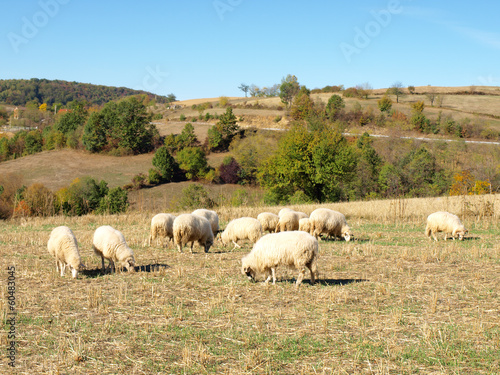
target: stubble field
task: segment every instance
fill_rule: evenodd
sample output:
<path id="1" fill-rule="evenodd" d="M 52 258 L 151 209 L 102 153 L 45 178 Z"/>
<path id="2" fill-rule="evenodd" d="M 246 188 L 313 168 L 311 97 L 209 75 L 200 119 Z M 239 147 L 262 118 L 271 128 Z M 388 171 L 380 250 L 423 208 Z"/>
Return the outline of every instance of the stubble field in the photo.
<path id="1" fill-rule="evenodd" d="M 500 372 L 500 261 L 499 234 L 500 200 L 495 196 L 361 202 L 324 205 L 345 213 L 355 236 L 355 241 L 320 241 L 319 283 L 310 286 L 308 275 L 298 291 L 294 287 L 297 271 L 279 268 L 276 286 L 249 282 L 240 272 L 241 257 L 250 251 L 252 245 L 246 242 L 241 249 L 224 248 L 217 241 L 207 255 L 197 245 L 192 255 L 186 247 L 181 254 L 171 246 L 164 248 L 159 244 L 147 245 L 151 212 L 133 212 L 126 215 L 41 218 L 0 222 L 0 258 L 2 282 L 8 278 L 7 266 L 15 266 L 16 292 L 16 374 L 205 374 L 496 374 Z M 111 225 L 121 231 L 136 254 L 136 273 L 100 274 L 100 260 L 90 251 L 93 231 L 100 225 Z M 83 262 L 88 267 L 76 280 L 58 275 L 46 245 L 51 230 L 58 225 L 68 225 L 77 237 Z M 430 242 L 424 234 L 426 215 L 437 210 L 446 210 L 460 214 L 469 232 L 465 241 Z M 281 207 L 238 207 L 218 210 L 223 228 L 231 218 L 256 215 L 264 211 L 278 212 Z M 6 288 L 2 288 L 1 311 L 4 322 L 8 312 Z M 7 373 L 11 370 L 2 354 L 0 373 Z M 309 214 L 317 205 L 291 207 Z M 2 349 L 8 344 L 5 329 L 1 335 Z"/>

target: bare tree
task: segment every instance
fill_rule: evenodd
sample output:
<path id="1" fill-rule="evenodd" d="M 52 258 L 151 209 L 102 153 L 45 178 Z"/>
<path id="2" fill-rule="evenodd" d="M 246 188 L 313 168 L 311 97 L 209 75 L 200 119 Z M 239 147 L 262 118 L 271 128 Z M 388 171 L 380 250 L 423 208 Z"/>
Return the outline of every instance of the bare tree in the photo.
<path id="1" fill-rule="evenodd" d="M 428 99 L 429 99 L 431 107 L 432 106 L 434 106 L 434 102 L 437 96 L 437 95 L 434 89 L 432 88 L 430 88 L 428 92 L 425 94 Z"/>
<path id="2" fill-rule="evenodd" d="M 396 81 L 387 91 L 388 94 L 391 94 L 396 96 L 396 102 L 399 103 L 399 97 L 404 95 L 403 86 L 403 85 L 400 81 Z"/>

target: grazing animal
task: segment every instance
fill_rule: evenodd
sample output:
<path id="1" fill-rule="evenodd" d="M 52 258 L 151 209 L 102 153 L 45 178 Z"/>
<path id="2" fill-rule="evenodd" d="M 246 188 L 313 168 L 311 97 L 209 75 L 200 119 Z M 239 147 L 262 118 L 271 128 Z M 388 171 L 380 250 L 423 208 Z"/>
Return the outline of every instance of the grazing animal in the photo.
<path id="1" fill-rule="evenodd" d="M 192 214 L 181 214 L 174 219 L 173 227 L 174 241 L 178 248 L 179 252 L 182 252 L 182 247 L 191 241 L 191 254 L 193 251 L 194 241 L 204 248 L 205 253 L 208 252 L 214 241 L 214 236 L 210 222 L 204 217 Z"/>
<path id="2" fill-rule="evenodd" d="M 242 217 L 230 221 L 221 235 L 221 240 L 223 245 L 226 246 L 229 242 L 233 242 L 234 246 L 239 248 L 237 241 L 247 239 L 254 243 L 262 236 L 262 228 L 261 223 L 257 219 L 249 217 Z"/>
<path id="3" fill-rule="evenodd" d="M 171 214 L 165 213 L 159 213 L 152 218 L 151 223 L 151 228 L 149 240 L 149 245 L 151 245 L 151 242 L 156 239 L 159 238 L 163 241 L 166 237 L 167 241 L 173 240 L 173 223 L 175 216 Z"/>
<path id="4" fill-rule="evenodd" d="M 435 241 L 438 241 L 436 233 L 440 232 L 444 232 L 444 238 L 446 241 L 448 233 L 449 235 L 450 233 L 454 240 L 457 235 L 459 240 L 463 240 L 464 237 L 468 232 L 460 220 L 459 217 L 449 212 L 440 211 L 430 214 L 427 218 L 427 223 L 425 232 L 431 241 L 433 237 Z"/>
<path id="5" fill-rule="evenodd" d="M 249 254 L 242 258 L 242 273 L 248 277 L 251 281 L 255 280 L 257 274 L 262 273 L 268 275 L 265 281 L 266 285 L 272 277 L 274 285 L 276 280 L 275 270 L 280 265 L 292 267 L 300 271 L 295 285 L 298 289 L 305 275 L 306 268 L 310 269 L 311 279 L 311 284 L 313 284 L 318 276 L 317 264 L 318 252 L 318 241 L 308 233 L 300 231 L 292 231 L 286 232 L 267 234 L 258 240 Z"/>
<path id="6" fill-rule="evenodd" d="M 47 245 L 48 252 L 55 257 L 57 271 L 60 272 L 61 276 L 64 276 L 66 267 L 67 265 L 71 271 L 73 278 L 77 278 L 78 272 L 85 268 L 85 266 L 81 261 L 76 238 L 70 228 L 66 226 L 60 226 L 53 229 L 50 235 Z"/>
<path id="7" fill-rule="evenodd" d="M 319 239 L 320 234 L 325 234 L 329 236 L 339 237 L 343 237 L 346 241 L 350 241 L 352 234 L 350 227 L 347 224 L 345 216 L 341 213 L 327 208 L 320 208 L 313 211 L 309 217 L 310 225 L 310 233 Z"/>
<path id="8" fill-rule="evenodd" d="M 204 217 L 210 222 L 212 230 L 214 237 L 219 233 L 219 217 L 217 213 L 215 211 L 206 209 L 198 209 L 194 211 L 193 210 L 192 214 L 197 215 Z"/>
<path id="9" fill-rule="evenodd" d="M 105 259 L 107 259 L 109 263 L 108 267 L 111 267 L 111 272 L 115 272 L 115 262 L 120 267 L 127 269 L 127 271 L 134 272 L 135 260 L 133 250 L 128 246 L 122 233 L 111 226 L 100 226 L 95 230 L 93 238 L 93 249 L 96 255 L 101 257 L 102 263 L 102 271 L 105 272 Z"/>
<path id="10" fill-rule="evenodd" d="M 257 219 L 260 222 L 262 229 L 263 232 L 267 231 L 270 232 L 275 232 L 279 219 L 279 216 L 275 214 L 268 212 L 262 212 L 264 213 L 260 213 L 257 217 Z"/>

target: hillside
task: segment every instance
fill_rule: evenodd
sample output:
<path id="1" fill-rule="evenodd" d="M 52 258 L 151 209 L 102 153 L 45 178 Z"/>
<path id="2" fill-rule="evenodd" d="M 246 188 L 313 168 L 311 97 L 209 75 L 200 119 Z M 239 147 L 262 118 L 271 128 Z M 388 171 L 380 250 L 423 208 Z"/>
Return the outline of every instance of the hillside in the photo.
<path id="1" fill-rule="evenodd" d="M 164 96 L 158 96 L 149 92 L 121 87 L 115 87 L 59 80 L 52 80 L 32 78 L 28 80 L 22 79 L 18 79 L 0 80 L 0 103 L 4 103 L 18 106 L 22 106 L 31 101 L 35 101 L 41 104 L 46 103 L 50 106 L 55 103 L 59 103 L 65 105 L 73 100 L 86 101 L 92 104 L 100 105 L 110 101 L 133 95 L 143 94 L 155 99 L 160 103 L 169 100 Z"/>

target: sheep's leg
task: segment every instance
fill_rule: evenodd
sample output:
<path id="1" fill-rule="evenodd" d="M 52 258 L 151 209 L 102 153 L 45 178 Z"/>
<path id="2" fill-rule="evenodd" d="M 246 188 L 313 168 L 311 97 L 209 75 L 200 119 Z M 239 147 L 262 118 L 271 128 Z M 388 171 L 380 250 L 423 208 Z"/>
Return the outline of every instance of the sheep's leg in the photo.
<path id="1" fill-rule="evenodd" d="M 305 269 L 306 268 L 302 267 L 299 272 L 299 275 L 296 282 L 296 288 L 298 288 L 302 281 L 305 275 Z"/>
<path id="2" fill-rule="evenodd" d="M 232 248 L 234 249 L 233 250 L 237 248 L 241 248 L 241 246 L 237 244 L 238 243 L 233 240 L 232 243 L 236 246 Z"/>
<path id="3" fill-rule="evenodd" d="M 191 253 L 193 253 L 194 241 L 192 241 L 191 244 Z"/>
<path id="4" fill-rule="evenodd" d="M 308 268 L 310 272 L 311 276 L 311 284 L 314 284 L 315 282 L 316 275 L 317 271 L 317 267 L 315 262 L 311 262 L 310 264 L 306 265 Z"/>
<path id="5" fill-rule="evenodd" d="M 102 273 L 105 274 L 105 265 L 104 258 L 101 254 L 102 268 Z"/>
<path id="6" fill-rule="evenodd" d="M 275 270 L 275 267 L 273 267 L 271 268 L 273 283 L 274 286 L 276 282 Z"/>
<path id="7" fill-rule="evenodd" d="M 58 274 L 60 271 L 59 266 L 59 262 L 56 258 L 56 268 Z"/>
<path id="8" fill-rule="evenodd" d="M 272 276 L 271 270 L 269 269 L 267 269 L 266 272 L 268 277 L 266 278 L 265 282 L 266 286 L 270 280 L 271 280 Z"/>
<path id="9" fill-rule="evenodd" d="M 115 271 L 115 266 L 114 261 L 110 259 L 109 262 L 110 273 L 115 273 L 116 269 Z"/>
<path id="10" fill-rule="evenodd" d="M 64 276 L 65 270 L 65 266 L 66 268 L 65 264 L 62 263 L 64 262 L 59 261 L 60 267 L 60 272 L 61 276 Z"/>

